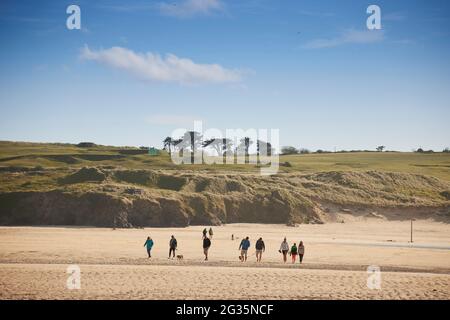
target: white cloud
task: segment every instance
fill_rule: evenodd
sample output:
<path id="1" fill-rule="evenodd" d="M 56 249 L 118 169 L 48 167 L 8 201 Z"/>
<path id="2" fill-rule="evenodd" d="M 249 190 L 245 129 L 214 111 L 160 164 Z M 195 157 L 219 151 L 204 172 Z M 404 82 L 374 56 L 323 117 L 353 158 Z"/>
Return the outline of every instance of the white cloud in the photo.
<path id="1" fill-rule="evenodd" d="M 220 0 L 185 0 L 175 3 L 169 3 L 165 2 L 159 4 L 159 8 L 161 12 L 166 15 L 178 17 L 189 17 L 197 15 L 205 15 L 210 14 L 214 12 L 222 11 L 224 7 Z"/>
<path id="2" fill-rule="evenodd" d="M 158 115 L 153 115 L 147 118 L 146 121 L 147 123 L 155 125 L 161 125 L 182 126 L 192 126 L 194 123 L 194 121 L 202 121 L 200 118 L 191 116 L 181 115 L 156 114 Z"/>
<path id="3" fill-rule="evenodd" d="M 114 68 L 122 70 L 133 75 L 141 80 L 165 82 L 175 82 L 185 84 L 214 83 L 232 83 L 240 81 L 242 73 L 238 70 L 227 69 L 217 64 L 198 64 L 187 58 L 180 58 L 172 54 L 168 54 L 164 57 L 150 52 L 146 53 L 137 53 L 126 48 L 118 47 L 114 47 L 102 50 L 92 50 L 86 45 L 82 50 L 80 56 L 83 59 L 95 61 Z"/>
<path id="4" fill-rule="evenodd" d="M 317 49 L 324 48 L 335 47 L 347 44 L 366 44 L 380 42 L 384 40 L 384 34 L 382 30 L 365 30 L 361 31 L 350 29 L 345 31 L 338 36 L 334 38 L 326 39 L 319 39 L 313 40 L 305 44 L 303 48 L 312 49 Z"/>

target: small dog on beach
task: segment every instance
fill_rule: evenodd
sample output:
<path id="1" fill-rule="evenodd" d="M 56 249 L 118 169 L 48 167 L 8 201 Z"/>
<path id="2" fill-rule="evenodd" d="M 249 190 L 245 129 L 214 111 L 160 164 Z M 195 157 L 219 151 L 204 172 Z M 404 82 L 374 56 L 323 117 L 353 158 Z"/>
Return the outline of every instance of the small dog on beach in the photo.
<path id="1" fill-rule="evenodd" d="M 183 255 L 179 254 L 181 255 L 177 255 L 176 257 L 178 261 L 180 261 L 184 259 Z"/>

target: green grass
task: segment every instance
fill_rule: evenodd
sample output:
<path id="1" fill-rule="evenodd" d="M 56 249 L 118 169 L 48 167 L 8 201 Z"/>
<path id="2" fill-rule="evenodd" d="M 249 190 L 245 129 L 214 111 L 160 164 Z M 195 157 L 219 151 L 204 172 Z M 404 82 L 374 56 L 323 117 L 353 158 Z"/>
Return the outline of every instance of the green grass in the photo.
<path id="1" fill-rule="evenodd" d="M 16 223 L 24 223 L 14 210 L 22 212 L 24 208 L 38 208 L 42 213 L 38 215 L 28 212 L 28 221 L 43 222 L 32 217 L 47 216 L 50 209 L 55 219 L 59 219 L 62 212 L 68 215 L 67 222 L 81 212 L 99 211 L 102 226 L 108 225 L 108 216 L 102 216 L 101 212 L 114 212 L 121 216 L 127 207 L 131 221 L 138 216 L 143 225 L 148 213 L 153 212 L 158 225 L 172 225 L 173 219 L 166 220 L 157 217 L 177 217 L 180 226 L 187 220 L 193 223 L 217 222 L 220 217 L 230 216 L 231 221 L 283 223 L 291 221 L 305 223 L 312 221 L 324 221 L 343 208 L 366 211 L 387 212 L 393 208 L 397 210 L 414 208 L 423 213 L 433 212 L 440 221 L 447 221 L 450 216 L 450 154 L 438 153 L 433 154 L 357 152 L 280 156 L 280 174 L 269 177 L 259 175 L 260 169 L 256 164 L 200 165 L 174 165 L 168 154 L 163 151 L 159 156 L 122 154 L 120 147 L 99 146 L 86 149 L 67 144 L 41 144 L 0 142 L 0 195 L 3 199 L 0 208 L 14 208 L 5 216 Z M 92 221 L 88 219 L 78 223 L 91 225 Z M 79 203 L 80 196 L 90 200 Z M 124 207 L 116 207 L 121 202 Z"/>
<path id="2" fill-rule="evenodd" d="M 446 153 L 435 153 L 431 154 L 409 153 L 391 152 L 387 153 L 367 152 L 359 153 L 339 153 L 298 155 L 282 156 L 280 161 L 287 161 L 291 163 L 292 167 L 288 171 L 302 171 L 307 172 L 330 171 L 365 171 L 372 170 L 420 174 L 433 176 L 445 180 L 450 181 L 450 154 Z"/>
<path id="3" fill-rule="evenodd" d="M 259 172 L 259 168 L 255 164 L 211 165 L 176 165 L 172 163 L 168 153 L 162 152 L 160 156 L 138 155 L 120 155 L 118 152 L 122 147 L 97 146 L 93 148 L 80 148 L 70 144 L 49 144 L 14 142 L 0 141 L 0 167 L 32 167 L 41 166 L 45 168 L 73 169 L 88 166 L 104 166 L 121 167 L 131 169 L 172 169 L 179 170 L 231 172 Z M 300 172 L 307 173 L 327 171 L 367 171 L 372 170 L 407 173 L 422 174 L 436 177 L 450 182 L 450 153 L 435 153 L 431 154 L 388 152 L 379 153 L 373 152 L 356 152 L 354 153 L 343 153 L 288 155 L 280 157 L 280 163 L 289 162 L 291 167 L 280 166 L 280 172 Z"/>

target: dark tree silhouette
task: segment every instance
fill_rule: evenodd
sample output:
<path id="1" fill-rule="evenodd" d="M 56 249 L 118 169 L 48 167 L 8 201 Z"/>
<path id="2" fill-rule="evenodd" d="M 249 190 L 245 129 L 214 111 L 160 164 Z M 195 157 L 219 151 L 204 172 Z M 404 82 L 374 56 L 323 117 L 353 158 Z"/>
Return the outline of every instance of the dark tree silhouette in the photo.
<path id="1" fill-rule="evenodd" d="M 212 139 L 205 140 L 202 145 L 204 148 L 210 146 L 208 147 L 212 147 L 217 153 L 219 157 L 224 155 L 226 151 L 230 150 L 232 147 L 232 141 L 231 139 L 221 138 L 210 138 Z"/>
<path id="2" fill-rule="evenodd" d="M 284 155 L 297 154 L 299 153 L 299 149 L 298 151 L 295 147 L 289 146 L 284 146 L 283 148 L 282 146 L 281 153 Z"/>
<path id="3" fill-rule="evenodd" d="M 180 147 L 180 145 L 183 141 L 183 139 L 181 138 L 173 140 L 172 139 L 172 144 L 174 148 L 175 150 L 175 148 L 179 149 Z"/>
<path id="4" fill-rule="evenodd" d="M 182 141 L 183 147 L 189 147 L 191 151 L 191 164 L 194 164 L 195 157 L 195 153 L 196 155 L 198 149 L 202 146 L 202 136 L 199 132 L 193 131 L 187 131 L 184 135 Z"/>
<path id="5" fill-rule="evenodd" d="M 173 144 L 174 140 L 173 141 L 172 137 L 166 137 L 163 141 L 164 149 L 169 152 L 169 155 L 171 155 L 172 148 L 171 150 L 171 148 Z"/>
<path id="6" fill-rule="evenodd" d="M 270 143 L 261 140 L 257 140 L 257 152 L 258 164 L 260 161 L 260 154 L 263 153 L 263 155 L 268 156 L 270 156 L 272 153 L 272 147 Z"/>
<path id="7" fill-rule="evenodd" d="M 223 138 L 222 141 L 222 150 L 225 156 L 226 154 L 227 153 L 232 151 L 233 144 L 233 141 L 231 139 Z"/>
<path id="8" fill-rule="evenodd" d="M 301 148 L 299 151 L 300 154 L 309 154 L 310 152 L 310 150 L 306 148 Z"/>
<path id="9" fill-rule="evenodd" d="M 249 149 L 253 142 L 249 137 L 245 137 L 240 140 L 240 148 L 244 150 L 245 154 L 245 158 L 247 159 L 249 155 Z M 247 160 L 246 161 L 247 163 Z"/>
<path id="10" fill-rule="evenodd" d="M 211 138 L 212 139 L 205 140 L 202 145 L 204 148 L 208 147 L 212 147 L 217 153 L 220 156 L 222 152 L 222 144 L 221 139 Z"/>

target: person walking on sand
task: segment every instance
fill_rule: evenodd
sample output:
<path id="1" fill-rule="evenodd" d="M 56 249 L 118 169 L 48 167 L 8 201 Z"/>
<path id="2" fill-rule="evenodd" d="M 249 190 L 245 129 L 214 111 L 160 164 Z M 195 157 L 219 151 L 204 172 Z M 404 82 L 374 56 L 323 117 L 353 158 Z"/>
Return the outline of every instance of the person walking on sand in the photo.
<path id="1" fill-rule="evenodd" d="M 146 246 L 147 251 L 148 255 L 148 258 L 151 258 L 151 250 L 154 244 L 154 243 L 150 236 L 149 236 L 144 244 L 144 248 Z"/>
<path id="2" fill-rule="evenodd" d="M 205 228 L 204 227 L 203 234 L 203 238 L 201 239 L 204 239 L 206 237 L 207 233 L 207 229 Z"/>
<path id="3" fill-rule="evenodd" d="M 298 247 L 299 261 L 301 265 L 303 258 L 305 252 L 305 248 L 303 243 L 301 240 Z"/>
<path id="4" fill-rule="evenodd" d="M 169 244 L 169 258 L 168 258 L 169 260 L 173 251 L 173 255 L 172 259 L 175 258 L 175 252 L 177 248 L 177 242 L 176 238 L 172 235 Z"/>
<path id="5" fill-rule="evenodd" d="M 239 258 L 241 261 L 242 262 L 247 261 L 247 254 L 248 248 L 249 248 L 251 244 L 250 243 L 248 235 L 244 240 L 243 238 L 240 244 L 239 249 L 240 251 L 241 249 L 241 254 Z"/>
<path id="6" fill-rule="evenodd" d="M 264 242 L 262 238 L 259 238 L 256 243 L 255 245 L 256 253 L 257 262 L 261 262 L 262 254 L 265 250 L 265 246 Z"/>
<path id="7" fill-rule="evenodd" d="M 213 236 L 213 231 L 211 226 L 209 229 L 209 234 L 211 240 Z"/>
<path id="8" fill-rule="evenodd" d="M 285 264 L 287 260 L 287 255 L 289 251 L 289 243 L 288 245 L 287 241 L 285 237 L 284 239 L 280 246 L 279 252 L 283 254 L 283 260 Z"/>
<path id="9" fill-rule="evenodd" d="M 298 252 L 298 249 L 295 242 L 291 248 L 290 253 L 290 254 L 292 258 L 292 263 L 295 263 Z"/>
<path id="10" fill-rule="evenodd" d="M 208 251 L 211 245 L 211 240 L 207 237 L 206 236 L 203 240 L 203 247 L 205 258 L 204 260 L 207 261 L 208 259 Z"/>

